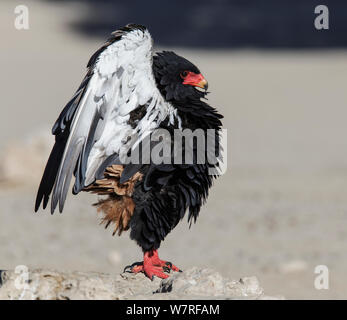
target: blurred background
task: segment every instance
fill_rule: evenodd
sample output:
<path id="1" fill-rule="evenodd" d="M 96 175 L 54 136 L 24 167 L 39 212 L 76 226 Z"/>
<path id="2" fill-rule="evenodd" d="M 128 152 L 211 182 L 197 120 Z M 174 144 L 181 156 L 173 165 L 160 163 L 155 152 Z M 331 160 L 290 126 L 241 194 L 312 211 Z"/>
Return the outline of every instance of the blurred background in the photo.
<path id="1" fill-rule="evenodd" d="M 183 1 L 76 1 L 2 0 L 0 4 L 1 49 L 0 186 L 0 269 L 12 269 L 21 263 L 30 267 L 120 273 L 126 265 L 142 259 L 141 251 L 126 233 L 120 239 L 98 225 L 99 219 L 93 206 L 97 197 L 87 194 L 69 196 L 63 214 L 50 215 L 48 211 L 33 212 L 36 190 L 53 141 L 50 129 L 62 108 L 72 95 L 85 73 L 85 66 L 90 56 L 106 39 L 110 32 L 130 22 L 147 25 L 154 38 L 156 50 L 170 49 L 194 62 L 209 81 L 209 102 L 225 116 L 223 124 L 228 131 L 228 171 L 215 184 L 196 224 L 189 230 L 185 220 L 161 244 L 161 257 L 171 261 L 184 270 L 193 266 L 212 268 L 231 278 L 256 275 L 268 295 L 282 295 L 288 298 L 310 299 L 347 298 L 347 125 L 347 89 L 347 2 L 341 0 L 323 1 L 329 8 L 329 30 L 317 30 L 314 25 L 315 7 L 323 3 L 307 0 L 228 1 L 224 0 L 191 2 Z M 314 286 L 316 275 L 313 271 L 318 264 L 329 267 L 329 290 L 317 290 Z M 29 10 L 29 30 L 17 30 L 14 26 L 16 5 L 25 5 Z"/>

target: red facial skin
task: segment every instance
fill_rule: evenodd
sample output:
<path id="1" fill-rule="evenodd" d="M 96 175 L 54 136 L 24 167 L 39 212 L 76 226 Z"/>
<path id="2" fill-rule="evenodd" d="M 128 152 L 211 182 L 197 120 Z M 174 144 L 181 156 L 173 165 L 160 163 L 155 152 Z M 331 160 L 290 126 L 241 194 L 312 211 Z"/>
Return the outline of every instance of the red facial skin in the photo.
<path id="1" fill-rule="evenodd" d="M 189 71 L 185 71 L 181 73 L 181 77 L 184 81 L 183 80 L 183 84 L 188 85 L 190 85 L 198 87 L 205 89 L 207 89 L 207 82 L 206 80 L 201 73 L 199 74 Z"/>

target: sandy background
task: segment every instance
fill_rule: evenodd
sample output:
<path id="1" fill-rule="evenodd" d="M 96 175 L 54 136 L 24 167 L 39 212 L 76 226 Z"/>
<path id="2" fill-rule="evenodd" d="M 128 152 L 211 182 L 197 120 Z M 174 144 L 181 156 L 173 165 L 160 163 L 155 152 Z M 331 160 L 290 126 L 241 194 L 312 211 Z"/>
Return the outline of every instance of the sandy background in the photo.
<path id="1" fill-rule="evenodd" d="M 161 246 L 161 256 L 170 260 L 183 269 L 194 266 L 211 267 L 231 278 L 256 275 L 268 295 L 281 294 L 288 298 L 347 298 L 347 226 L 347 155 L 346 100 L 347 56 L 345 51 L 217 51 L 189 50 L 177 48 L 176 52 L 195 62 L 209 81 L 211 105 L 216 106 L 225 117 L 224 126 L 228 131 L 228 171 L 216 183 L 196 225 L 189 230 L 186 221 L 182 221 Z M 25 1 L 30 11 L 30 30 L 18 31 L 13 26 L 15 1 L 0 1 L 1 53 L 0 65 L 1 69 L 0 86 L 1 90 L 0 149 L 3 160 L 9 151 L 8 146 L 15 145 L 25 151 L 16 158 L 24 169 L 32 157 L 47 157 L 47 149 L 32 155 L 20 146 L 38 131 L 48 133 L 57 116 L 81 81 L 88 58 L 102 43 L 101 39 L 86 38 L 71 32 L 66 26 L 86 9 L 81 5 L 68 6 L 35 1 Z M 39 168 L 38 173 L 30 168 L 31 178 L 29 184 L 24 178 L 15 185 L 3 181 L 0 185 L 0 269 L 11 269 L 20 264 L 58 269 L 119 273 L 125 265 L 141 259 L 141 251 L 127 236 L 115 237 L 98 225 L 98 217 L 90 204 L 96 201 L 95 196 L 82 194 L 77 197 L 69 196 L 64 213 L 52 216 L 47 212 L 33 213 L 34 200 L 41 173 Z M 317 291 L 314 287 L 314 267 L 321 264 L 327 265 L 330 272 L 330 289 Z"/>

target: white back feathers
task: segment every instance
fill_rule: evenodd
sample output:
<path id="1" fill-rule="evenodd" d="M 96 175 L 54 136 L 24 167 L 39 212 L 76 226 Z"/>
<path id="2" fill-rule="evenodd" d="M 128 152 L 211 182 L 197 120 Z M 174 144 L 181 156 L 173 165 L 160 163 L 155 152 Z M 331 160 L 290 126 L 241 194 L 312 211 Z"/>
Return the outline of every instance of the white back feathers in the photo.
<path id="1" fill-rule="evenodd" d="M 63 156 L 57 156 L 59 162 L 56 175 L 50 177 L 53 190 L 51 205 L 51 211 L 53 212 L 58 203 L 60 212 L 62 211 L 73 172 L 76 177 L 74 192 L 78 192 L 86 186 L 94 182 L 97 170 L 106 158 L 114 154 L 121 155 L 129 149 L 125 143 L 128 136 L 136 136 L 139 141 L 156 128 L 167 116 L 172 122 L 177 117 L 177 113 L 173 106 L 164 100 L 156 85 L 152 69 L 152 39 L 148 31 L 143 26 L 129 25 L 113 34 L 112 38 L 90 60 L 88 74 L 73 98 L 65 108 L 54 126 L 53 131 L 57 136 L 56 142 L 61 135 L 64 139 L 65 145 Z M 145 107 L 145 115 L 133 125 L 129 124 L 130 113 L 139 107 Z M 43 190 L 38 194 L 39 204 L 44 196 L 44 207 L 48 200 L 49 192 Z"/>

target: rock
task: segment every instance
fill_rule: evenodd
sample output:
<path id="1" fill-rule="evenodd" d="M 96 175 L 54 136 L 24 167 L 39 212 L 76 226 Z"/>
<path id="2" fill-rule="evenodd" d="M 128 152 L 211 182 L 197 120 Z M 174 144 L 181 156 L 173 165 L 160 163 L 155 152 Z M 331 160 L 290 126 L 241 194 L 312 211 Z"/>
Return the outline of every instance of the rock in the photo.
<path id="1" fill-rule="evenodd" d="M 23 266 L 18 266 L 15 271 L 0 271 L 0 300 L 7 299 L 59 300 L 92 299 L 142 299 L 146 300 L 151 299 L 277 299 L 277 297 L 265 296 L 256 277 L 243 278 L 238 281 L 223 278 L 218 272 L 208 269 L 193 268 L 181 273 L 172 273 L 169 278 L 163 280 L 155 278 L 152 282 L 142 274 L 135 274 L 125 273 L 118 275 L 113 275 L 91 272 L 61 272 L 37 269 L 30 270 Z"/>

